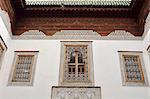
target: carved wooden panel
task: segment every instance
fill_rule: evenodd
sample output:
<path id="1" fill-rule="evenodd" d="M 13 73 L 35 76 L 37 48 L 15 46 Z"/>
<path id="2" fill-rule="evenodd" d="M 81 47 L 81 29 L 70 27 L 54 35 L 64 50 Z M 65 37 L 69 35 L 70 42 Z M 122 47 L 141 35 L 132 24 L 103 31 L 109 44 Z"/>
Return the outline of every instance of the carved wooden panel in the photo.
<path id="1" fill-rule="evenodd" d="M 123 85 L 148 85 L 147 77 L 145 68 L 144 67 L 143 59 L 142 56 L 142 52 L 130 51 L 119 51 L 120 58 L 121 68 L 122 77 Z"/>
<path id="2" fill-rule="evenodd" d="M 64 76 L 64 81 L 88 81 L 88 65 L 87 46 L 83 45 L 79 46 L 69 45 L 71 46 L 66 46 L 65 59 L 65 68 L 64 73 L 65 71 Z"/>
<path id="3" fill-rule="evenodd" d="M 94 83 L 94 76 L 92 56 L 92 43 L 87 41 L 83 42 L 85 41 L 77 42 L 79 41 L 65 42 L 66 41 L 62 42 L 61 59 L 60 68 L 59 85 L 64 86 L 62 85 L 69 86 L 87 86 L 91 85 L 91 87 Z"/>
<path id="4" fill-rule="evenodd" d="M 144 80 L 143 70 L 141 66 L 141 60 L 140 60 L 139 56 L 133 55 L 123 55 L 125 68 L 126 81 L 129 82 L 143 82 Z"/>
<path id="5" fill-rule="evenodd" d="M 16 51 L 15 54 L 14 61 L 11 71 L 9 79 L 8 85 L 15 85 L 20 86 L 33 85 L 33 81 L 35 68 L 37 57 L 38 51 Z"/>
<path id="6" fill-rule="evenodd" d="M 17 59 L 15 66 L 15 69 L 13 75 L 12 82 L 30 82 L 32 69 L 33 65 L 34 56 L 32 55 L 19 55 L 18 54 Z"/>

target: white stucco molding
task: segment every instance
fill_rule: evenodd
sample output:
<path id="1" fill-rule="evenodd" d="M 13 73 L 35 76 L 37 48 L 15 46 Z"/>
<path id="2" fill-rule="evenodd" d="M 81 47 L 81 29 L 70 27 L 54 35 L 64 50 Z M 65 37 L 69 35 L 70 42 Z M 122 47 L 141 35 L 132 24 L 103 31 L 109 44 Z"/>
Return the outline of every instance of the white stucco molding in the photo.
<path id="1" fill-rule="evenodd" d="M 104 37 L 104 39 L 108 39 L 117 40 L 140 40 L 141 38 L 142 37 L 137 37 L 132 34 L 131 33 L 124 30 L 116 30 L 112 32 L 106 37 Z"/>
<path id="2" fill-rule="evenodd" d="M 101 99 L 101 88 L 96 86 L 97 87 L 93 87 L 89 86 L 87 87 L 83 86 L 85 87 L 81 86 L 80 87 L 74 86 L 76 87 L 72 86 L 67 87 L 69 86 L 52 86 L 51 99 Z"/>
<path id="3" fill-rule="evenodd" d="M 53 37 L 53 38 L 60 39 L 92 39 L 90 38 L 94 39 L 98 39 L 102 36 L 96 32 L 95 32 L 92 30 L 61 30 L 61 31 L 54 34 Z"/>
<path id="4" fill-rule="evenodd" d="M 38 30 L 30 30 L 23 33 L 23 34 L 19 36 L 19 39 L 42 39 L 46 37 L 46 36 L 42 31 Z M 15 37 L 14 35 L 13 37 Z M 18 37 L 17 35 L 16 37 Z"/>
<path id="5" fill-rule="evenodd" d="M 81 39 L 85 40 L 83 39 L 92 39 L 90 38 L 95 39 L 99 39 L 101 37 L 98 33 L 93 31 L 94 30 L 61 30 L 60 32 L 56 32 L 55 34 L 51 36 L 47 36 L 42 32 L 38 30 L 30 30 L 28 31 L 23 33 L 22 35 L 18 36 L 13 36 L 13 39 L 77 39 L 77 40 Z"/>
<path id="6" fill-rule="evenodd" d="M 8 13 L 0 8 L 0 16 L 2 19 L 5 25 L 8 32 L 10 36 L 11 37 L 12 37 L 11 24 L 10 19 Z"/>
<path id="7" fill-rule="evenodd" d="M 143 39 L 140 37 L 136 37 L 129 32 L 127 32 L 124 30 L 117 30 L 113 32 L 112 32 L 107 36 L 102 36 L 98 33 L 92 30 L 61 30 L 60 32 L 56 32 L 55 34 L 51 36 L 47 36 L 42 32 L 38 30 L 31 30 L 24 32 L 22 35 L 18 36 L 14 36 L 11 38 L 16 39 L 53 39 L 51 40 L 56 39 L 62 39 L 71 40 L 69 39 L 74 40 L 139 40 Z"/>

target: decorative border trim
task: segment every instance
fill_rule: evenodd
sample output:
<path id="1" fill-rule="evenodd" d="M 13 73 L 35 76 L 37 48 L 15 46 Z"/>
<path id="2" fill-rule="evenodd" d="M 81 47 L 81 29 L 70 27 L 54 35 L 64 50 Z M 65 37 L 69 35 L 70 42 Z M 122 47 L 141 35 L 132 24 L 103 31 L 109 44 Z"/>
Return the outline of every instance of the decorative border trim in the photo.
<path id="1" fill-rule="evenodd" d="M 11 69 L 10 76 L 9 74 L 8 86 L 33 86 L 33 82 L 35 77 L 34 78 L 36 66 L 38 53 L 40 51 L 23 51 L 25 52 L 21 51 L 13 51 L 15 52 L 13 64 Z M 32 67 L 31 77 L 30 80 L 32 81 L 28 82 L 12 82 L 13 75 L 16 64 L 18 54 L 19 55 L 34 55 L 34 59 Z"/>
<path id="2" fill-rule="evenodd" d="M 59 97 L 58 96 L 62 94 L 60 93 L 63 93 L 68 96 L 68 95 L 70 96 L 66 98 L 69 99 L 71 98 L 69 97 L 74 97 L 72 96 L 79 94 L 77 93 L 81 93 L 83 95 L 89 94 L 92 93 L 94 94 L 94 98 L 95 99 L 101 99 L 101 87 L 97 86 L 52 86 L 51 93 L 51 99 L 59 99 Z M 79 96 L 80 98 L 78 99 L 82 99 L 84 97 L 80 97 L 80 95 Z M 87 98 L 89 99 L 93 99 L 93 98 Z"/>
<path id="3" fill-rule="evenodd" d="M 27 32 L 24 32 L 22 35 L 18 36 L 13 36 L 12 39 L 23 39 L 27 40 L 34 39 L 46 39 L 53 40 L 62 39 L 71 40 L 69 39 L 76 40 L 142 40 L 142 37 L 136 37 L 129 32 L 127 32 L 124 30 L 116 30 L 112 32 L 107 36 L 102 36 L 96 32 L 95 32 L 92 30 L 61 30 L 60 32 L 56 32 L 55 34 L 51 36 L 47 36 L 42 32 L 38 30 L 31 30 Z"/>
<path id="4" fill-rule="evenodd" d="M 108 2 L 104 0 L 99 0 L 95 1 L 87 0 L 84 1 L 80 0 L 82 1 L 76 0 L 66 0 L 68 1 L 64 0 L 58 0 L 52 1 L 46 0 L 42 1 L 44 0 L 37 0 L 39 1 L 35 0 L 30 1 L 32 0 L 25 0 L 26 5 L 50 5 L 48 6 L 55 5 L 70 5 L 71 6 L 80 5 L 84 6 L 82 5 L 89 5 L 104 6 L 116 6 L 114 7 L 119 6 L 125 6 L 129 7 L 131 5 L 132 1 L 133 0 L 120 0 L 122 1 L 118 0 L 112 1 L 108 1 Z"/>
<path id="5" fill-rule="evenodd" d="M 136 51 L 138 52 L 134 51 L 117 51 L 119 52 L 120 64 L 121 71 L 122 81 L 122 85 L 125 86 L 148 86 L 149 85 L 147 77 L 146 73 L 147 75 L 146 70 L 144 64 L 142 53 L 141 51 Z M 122 56 L 124 55 L 135 55 L 139 56 L 141 64 L 141 67 L 143 71 L 144 81 L 143 83 L 133 82 L 126 82 L 125 72 L 123 71 L 125 71 L 124 68 L 123 57 Z"/>
<path id="6" fill-rule="evenodd" d="M 59 86 L 94 86 L 94 67 L 93 62 L 92 47 L 92 43 L 91 41 L 87 42 L 86 40 L 86 42 L 82 41 L 83 42 L 71 41 L 63 41 L 65 42 L 61 41 L 61 53 L 60 60 L 61 58 L 60 62 L 59 75 Z M 89 75 L 90 79 L 89 77 L 90 82 L 82 82 L 72 83 L 64 82 L 63 78 L 64 79 L 63 75 L 64 77 L 64 66 L 65 52 L 64 54 L 65 50 L 65 46 L 68 45 L 87 45 L 88 55 L 88 60 L 89 64 L 88 62 L 89 68 L 90 72 L 89 70 Z"/>

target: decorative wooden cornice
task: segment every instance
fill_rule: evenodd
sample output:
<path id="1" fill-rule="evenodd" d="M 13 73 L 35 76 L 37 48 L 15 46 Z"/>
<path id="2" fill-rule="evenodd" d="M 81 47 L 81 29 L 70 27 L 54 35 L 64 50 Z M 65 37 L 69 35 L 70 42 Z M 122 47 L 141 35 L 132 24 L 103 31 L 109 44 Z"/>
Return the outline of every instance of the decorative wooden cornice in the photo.
<path id="1" fill-rule="evenodd" d="M 39 30 L 45 33 L 45 35 L 51 36 L 52 35 L 61 30 L 93 30 L 97 32 L 102 36 L 106 36 L 110 33 L 115 30 L 123 30 L 127 31 L 131 33 L 135 36 L 142 36 L 144 29 L 145 20 L 147 16 L 147 15 L 150 11 L 150 0 L 134 0 L 132 1 L 132 5 L 129 7 L 113 7 L 115 8 L 110 7 L 106 8 L 107 7 L 65 7 L 61 6 L 61 7 L 40 6 L 28 6 L 26 5 L 24 0 L 1 0 L 0 3 L 0 7 L 4 10 L 8 12 L 11 22 L 13 35 L 20 35 L 29 30 Z"/>
<path id="2" fill-rule="evenodd" d="M 63 7 L 65 8 L 61 7 L 37 7 L 39 8 L 33 7 L 28 7 L 30 8 L 25 8 L 24 11 L 25 12 L 24 15 L 26 17 L 38 16 L 41 17 L 98 17 L 96 18 L 101 17 L 123 17 L 121 16 L 126 17 L 135 17 L 132 14 L 132 9 L 130 8 L 71 8 Z"/>
<path id="3" fill-rule="evenodd" d="M 27 18 L 22 18 L 16 25 L 16 27 L 14 31 L 14 35 L 20 35 L 24 32 L 30 30 L 40 30 L 46 34 L 47 35 L 52 35 L 58 31 L 63 30 L 93 30 L 97 32 L 102 36 L 106 36 L 110 33 L 115 30 L 124 30 L 128 31 L 134 35 L 136 36 L 140 36 L 142 35 L 142 31 L 139 31 L 139 27 L 135 20 L 134 19 L 126 18 L 90 18 L 90 21 L 89 18 L 49 18 L 41 17 L 43 18 L 35 17 L 29 17 Z"/>

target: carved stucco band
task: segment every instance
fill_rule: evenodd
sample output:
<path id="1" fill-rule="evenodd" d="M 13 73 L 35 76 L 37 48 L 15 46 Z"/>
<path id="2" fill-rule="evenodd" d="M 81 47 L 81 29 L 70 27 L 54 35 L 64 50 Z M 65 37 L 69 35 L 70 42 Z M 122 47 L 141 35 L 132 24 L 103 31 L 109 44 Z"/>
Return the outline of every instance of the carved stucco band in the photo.
<path id="1" fill-rule="evenodd" d="M 51 99 L 101 99 L 101 88 L 99 87 L 82 87 L 72 86 L 74 87 L 68 86 L 53 86 L 52 88 L 52 92 Z"/>
<path id="2" fill-rule="evenodd" d="M 47 36 L 42 32 L 38 30 L 31 30 L 29 31 L 28 31 L 19 36 L 14 36 L 11 38 L 16 39 L 65 39 L 69 40 L 67 39 L 78 40 L 140 40 L 143 38 L 141 37 L 136 37 L 130 33 L 123 30 L 117 30 L 113 32 L 112 32 L 107 36 L 102 36 L 92 30 L 61 30 L 60 32 L 56 32 L 53 36 Z"/>

